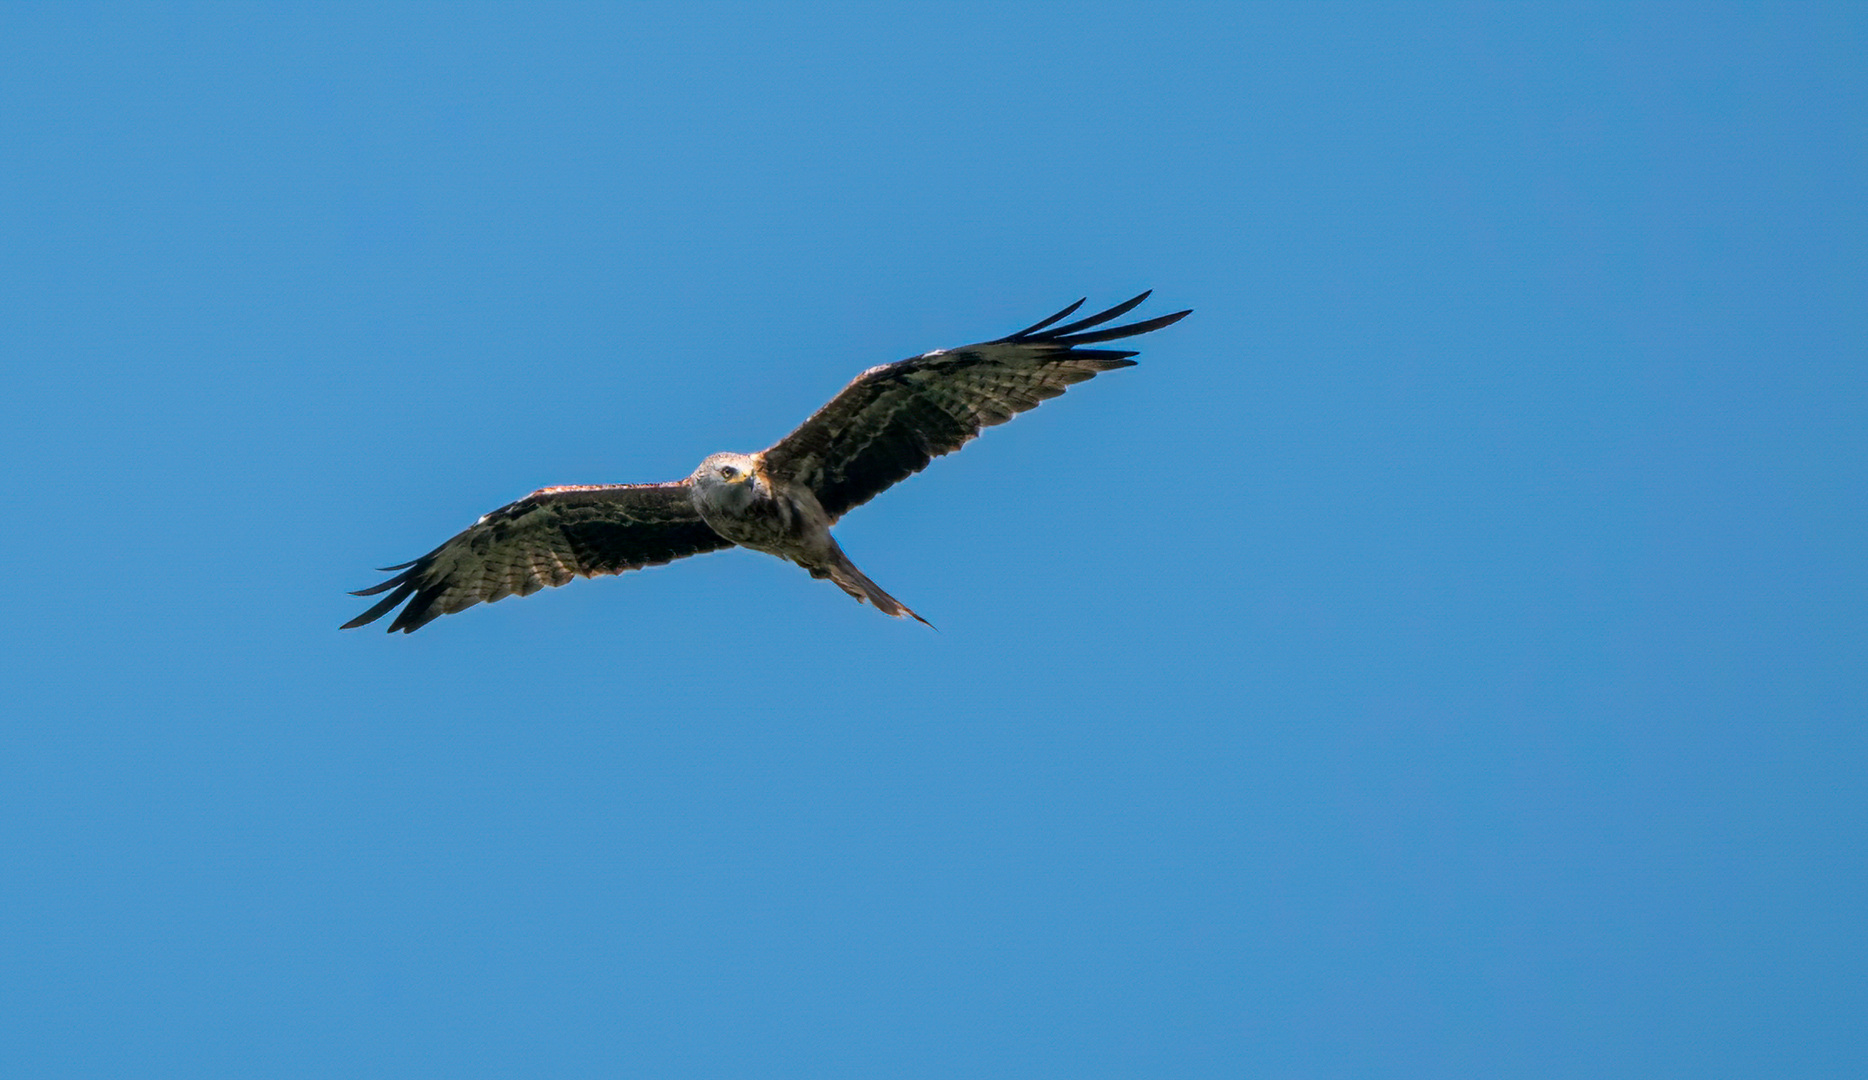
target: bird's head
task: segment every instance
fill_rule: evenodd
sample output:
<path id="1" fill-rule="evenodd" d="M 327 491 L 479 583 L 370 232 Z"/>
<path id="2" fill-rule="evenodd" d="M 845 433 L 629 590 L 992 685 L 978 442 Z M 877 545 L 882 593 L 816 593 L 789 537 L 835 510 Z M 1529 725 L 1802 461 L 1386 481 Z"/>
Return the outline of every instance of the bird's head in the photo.
<path id="1" fill-rule="evenodd" d="M 727 452 L 712 454 L 704 460 L 689 478 L 699 493 L 712 502 L 729 502 L 740 503 L 749 501 L 757 494 L 758 480 L 758 462 L 755 455 Z"/>

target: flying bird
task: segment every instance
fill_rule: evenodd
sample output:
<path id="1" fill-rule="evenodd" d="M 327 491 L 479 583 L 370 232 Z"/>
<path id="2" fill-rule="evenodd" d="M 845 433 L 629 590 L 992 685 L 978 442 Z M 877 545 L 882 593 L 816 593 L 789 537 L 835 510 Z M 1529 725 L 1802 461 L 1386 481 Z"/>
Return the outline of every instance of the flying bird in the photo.
<path id="1" fill-rule="evenodd" d="M 928 622 L 878 586 L 851 562 L 829 530 L 844 514 L 994 426 L 1104 371 L 1133 365 L 1134 351 L 1082 347 L 1140 335 L 1171 325 L 1191 312 L 1185 310 L 1125 325 L 1103 326 L 1138 306 L 1151 294 L 1147 292 L 1107 310 L 1058 326 L 1084 303 L 1083 299 L 1025 329 L 993 341 L 933 352 L 866 370 L 788 436 L 761 453 L 717 453 L 705 458 L 688 478 L 668 483 L 546 487 L 491 512 L 432 552 L 384 570 L 396 576 L 352 595 L 389 594 L 341 628 L 370 624 L 407 601 L 387 630 L 413 632 L 441 615 L 590 576 L 620 573 L 737 545 L 785 558 L 889 615 Z"/>

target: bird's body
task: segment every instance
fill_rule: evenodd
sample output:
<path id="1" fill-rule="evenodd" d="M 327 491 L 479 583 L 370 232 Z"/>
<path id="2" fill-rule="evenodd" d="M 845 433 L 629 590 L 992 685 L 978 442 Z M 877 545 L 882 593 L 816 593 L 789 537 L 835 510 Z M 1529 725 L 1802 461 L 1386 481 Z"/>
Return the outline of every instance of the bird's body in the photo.
<path id="1" fill-rule="evenodd" d="M 926 620 L 877 586 L 850 561 L 830 532 L 832 521 L 811 489 L 797 482 L 772 478 L 763 465 L 763 454 L 718 453 L 707 458 L 688 479 L 693 503 L 701 517 L 716 533 L 738 545 L 793 561 L 816 578 L 828 578 L 850 595 L 894 616 L 908 615 L 926 624 Z"/>
<path id="2" fill-rule="evenodd" d="M 830 519 L 812 492 L 793 482 L 775 481 L 763 468 L 760 454 L 718 453 L 707 458 L 688 479 L 693 504 L 703 520 L 719 534 L 738 545 L 796 560 L 823 558 L 829 538 Z"/>
<path id="3" fill-rule="evenodd" d="M 829 530 L 844 513 L 998 423 L 1104 370 L 1133 365 L 1132 351 L 1078 348 L 1088 344 L 1142 334 L 1178 321 L 1186 311 L 1119 327 L 1089 331 L 1140 304 L 1147 294 L 1065 326 L 1053 327 L 1083 301 L 1015 335 L 959 349 L 941 350 L 866 371 L 786 438 L 759 454 L 712 454 L 685 480 L 663 484 L 546 487 L 489 514 L 426 556 L 388 570 L 402 573 L 356 595 L 390 594 L 343 628 L 371 622 L 408 600 L 388 629 L 411 632 L 442 614 L 598 574 L 617 573 L 737 545 L 787 559 L 885 613 L 926 621 L 872 582 L 847 557 Z"/>

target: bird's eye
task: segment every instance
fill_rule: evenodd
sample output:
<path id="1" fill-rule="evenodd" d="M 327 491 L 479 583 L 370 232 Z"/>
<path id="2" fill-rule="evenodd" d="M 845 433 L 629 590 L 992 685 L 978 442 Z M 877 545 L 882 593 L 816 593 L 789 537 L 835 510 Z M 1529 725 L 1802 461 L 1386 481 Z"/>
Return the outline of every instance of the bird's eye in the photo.
<path id="1" fill-rule="evenodd" d="M 728 479 L 732 479 L 737 475 L 738 471 L 735 467 L 729 466 L 721 466 L 719 470 L 721 477 Z"/>

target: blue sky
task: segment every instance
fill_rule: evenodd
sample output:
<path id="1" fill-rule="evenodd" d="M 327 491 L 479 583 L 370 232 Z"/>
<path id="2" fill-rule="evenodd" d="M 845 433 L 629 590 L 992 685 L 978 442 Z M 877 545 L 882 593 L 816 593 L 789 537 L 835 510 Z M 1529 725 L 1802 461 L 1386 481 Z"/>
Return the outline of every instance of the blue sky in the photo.
<path id="1" fill-rule="evenodd" d="M 0 1056 L 16 1076 L 1855 1076 L 1865 1061 L 1864 431 L 1866 18 L 1858 4 L 934 6 L 10 5 L 0 10 L 0 318 L 8 408 L 0 785 Z M 942 629 L 889 620 L 776 559 L 735 551 L 469 610 L 408 636 L 335 629 L 364 603 L 344 594 L 542 484 L 675 479 L 713 450 L 763 448 L 868 365 L 1009 332 L 1082 295 L 1110 304 L 1147 287 L 1193 317 L 1144 340 L 1141 361 L 1017 419 L 849 516 L 838 535 L 860 567 Z"/>

